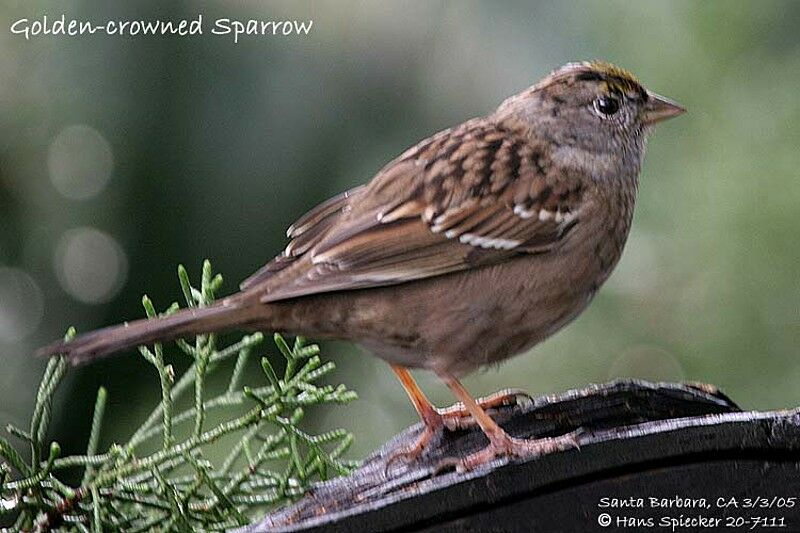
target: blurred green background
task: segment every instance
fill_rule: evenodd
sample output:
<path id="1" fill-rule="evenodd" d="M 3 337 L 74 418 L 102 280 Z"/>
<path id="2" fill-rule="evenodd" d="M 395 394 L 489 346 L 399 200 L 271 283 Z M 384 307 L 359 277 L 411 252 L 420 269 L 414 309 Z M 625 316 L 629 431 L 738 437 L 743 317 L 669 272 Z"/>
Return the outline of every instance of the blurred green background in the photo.
<path id="1" fill-rule="evenodd" d="M 591 307 L 575 323 L 531 352 L 465 380 L 476 395 L 512 386 L 543 394 L 623 376 L 713 382 L 746 407 L 765 409 L 800 405 L 800 243 L 798 235 L 800 208 L 800 3 L 787 1 L 623 2 L 297 2 L 106 2 L 88 0 L 57 3 L 12 0 L 0 7 L 0 420 L 26 425 L 44 362 L 30 357 L 36 347 L 60 336 L 69 324 L 82 331 L 141 316 L 140 296 L 146 291 L 161 309 L 180 296 L 174 268 L 182 261 L 196 279 L 203 257 L 224 274 L 228 291 L 285 246 L 284 229 L 304 211 L 333 194 L 369 179 L 383 164 L 415 142 L 443 128 L 481 114 L 567 61 L 601 58 L 633 70 L 649 88 L 685 104 L 690 113 L 657 128 L 645 161 L 634 228 L 620 265 Z M 96 388 L 103 383 L 111 393 L 104 443 L 122 440 L 159 398 L 158 375 L 139 358 L 131 355 L 72 371 L 60 395 L 52 433 L 73 453 L 84 449 Z M 344 426 L 357 434 L 351 457 L 361 457 L 416 419 L 412 408 L 385 364 L 342 342 L 322 345 L 340 368 L 335 376 L 361 393 L 358 402 L 331 410 L 315 421 L 325 427 Z M 69 18 L 94 20 L 181 19 L 203 14 L 207 27 L 215 18 L 315 20 L 310 36 L 232 38 L 207 34 L 193 37 L 38 37 L 29 41 L 8 31 L 13 20 L 63 14 Z M 439 404 L 451 404 L 449 393 L 430 376 L 418 373 L 422 385 Z"/>

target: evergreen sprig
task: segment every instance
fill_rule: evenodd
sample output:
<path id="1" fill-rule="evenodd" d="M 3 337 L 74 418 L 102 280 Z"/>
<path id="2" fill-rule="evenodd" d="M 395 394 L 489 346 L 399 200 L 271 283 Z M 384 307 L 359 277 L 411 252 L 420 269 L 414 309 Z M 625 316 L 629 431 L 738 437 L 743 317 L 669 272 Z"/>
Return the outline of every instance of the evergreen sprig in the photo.
<path id="1" fill-rule="evenodd" d="M 156 371 L 162 395 L 158 404 L 125 444 L 112 444 L 104 453 L 98 450 L 108 392 L 102 386 L 98 391 L 85 455 L 62 456 L 59 444 L 45 440 L 56 390 L 69 366 L 64 356 L 50 358 L 39 388 L 29 431 L 10 425 L 6 431 L 29 451 L 30 461 L 7 439 L 0 436 L 0 519 L 15 531 L 198 531 L 220 531 L 245 524 L 263 509 L 300 497 L 313 481 L 349 473 L 357 464 L 341 459 L 354 437 L 342 428 L 313 435 L 300 428 L 308 409 L 317 406 L 348 403 L 357 395 L 343 385 L 334 386 L 318 383 L 336 367 L 320 358 L 318 347 L 298 337 L 291 346 L 277 333 L 272 340 L 286 361 L 281 373 L 266 356 L 260 359 L 265 384 L 251 387 L 241 385 L 248 362 L 264 340 L 263 333 L 254 333 L 221 348 L 214 334 L 198 335 L 192 343 L 181 340 L 174 343 L 193 363 L 178 379 L 161 343 L 138 349 Z M 209 306 L 222 283 L 221 275 L 213 275 L 209 261 L 204 262 L 199 290 L 193 287 L 183 266 L 177 272 L 187 307 Z M 216 465 L 206 458 L 210 445 L 222 439 L 237 439 L 225 458 Z M 219 364 L 235 357 L 235 363 L 222 391 L 215 391 L 208 377 L 226 366 Z M 180 308 L 176 302 L 159 316 L 147 295 L 142 300 L 147 318 L 172 314 Z M 67 485 L 59 474 L 74 468 L 82 469 L 83 476 L 78 486 Z M 191 406 L 180 411 L 174 406 L 189 395 L 193 392 Z M 71 328 L 65 338 L 76 335 Z"/>

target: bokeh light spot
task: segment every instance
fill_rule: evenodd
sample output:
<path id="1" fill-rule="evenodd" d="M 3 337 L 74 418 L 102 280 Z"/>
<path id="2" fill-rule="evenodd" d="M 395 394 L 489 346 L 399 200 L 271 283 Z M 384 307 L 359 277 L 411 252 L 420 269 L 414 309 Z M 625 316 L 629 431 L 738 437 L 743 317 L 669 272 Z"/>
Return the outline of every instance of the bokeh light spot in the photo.
<path id="1" fill-rule="evenodd" d="M 41 320 L 43 312 L 43 296 L 38 284 L 24 271 L 14 268 L 0 267 L 0 340 L 14 342 L 19 341 L 25 338 L 36 330 Z"/>
<path id="2" fill-rule="evenodd" d="M 55 250 L 55 268 L 58 279 L 64 290 L 78 301 L 91 304 L 103 303 L 112 299 L 122 287 L 127 277 L 128 264 L 126 254 L 117 241 L 105 233 L 93 228 L 84 227 L 69 230 L 61 238 Z"/>
<path id="3" fill-rule="evenodd" d="M 63 128 L 52 142 L 48 154 L 48 165 L 50 178 L 55 188 L 65 197 L 76 200 L 85 200 L 93 197 L 101 192 L 109 181 L 113 165 L 113 158 L 111 148 L 108 142 L 97 130 L 85 125 L 74 125 Z"/>

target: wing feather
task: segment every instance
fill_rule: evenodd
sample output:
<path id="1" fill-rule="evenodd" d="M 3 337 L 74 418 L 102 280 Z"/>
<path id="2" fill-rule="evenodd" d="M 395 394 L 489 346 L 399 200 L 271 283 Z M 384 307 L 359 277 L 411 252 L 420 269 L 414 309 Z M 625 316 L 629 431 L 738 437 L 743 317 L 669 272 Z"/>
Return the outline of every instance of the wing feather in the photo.
<path id="1" fill-rule="evenodd" d="M 521 253 L 543 253 L 555 247 L 579 220 L 582 197 L 580 181 L 555 172 L 543 149 L 522 132 L 484 119 L 472 121 L 427 139 L 385 167 L 368 185 L 331 199 L 306 214 L 288 230 L 292 240 L 284 253 L 247 281 L 245 286 L 261 293 L 261 301 L 273 301 L 322 292 L 396 284 L 499 262 Z"/>

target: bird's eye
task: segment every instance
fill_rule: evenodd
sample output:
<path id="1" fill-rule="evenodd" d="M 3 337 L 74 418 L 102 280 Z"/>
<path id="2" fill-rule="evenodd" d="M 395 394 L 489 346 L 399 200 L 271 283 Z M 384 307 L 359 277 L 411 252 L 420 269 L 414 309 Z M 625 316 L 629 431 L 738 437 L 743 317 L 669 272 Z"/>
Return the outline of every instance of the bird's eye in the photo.
<path id="1" fill-rule="evenodd" d="M 615 114 L 620 109 L 620 103 L 617 98 L 610 96 L 601 96 L 594 101 L 594 108 L 600 115 L 609 117 Z"/>

